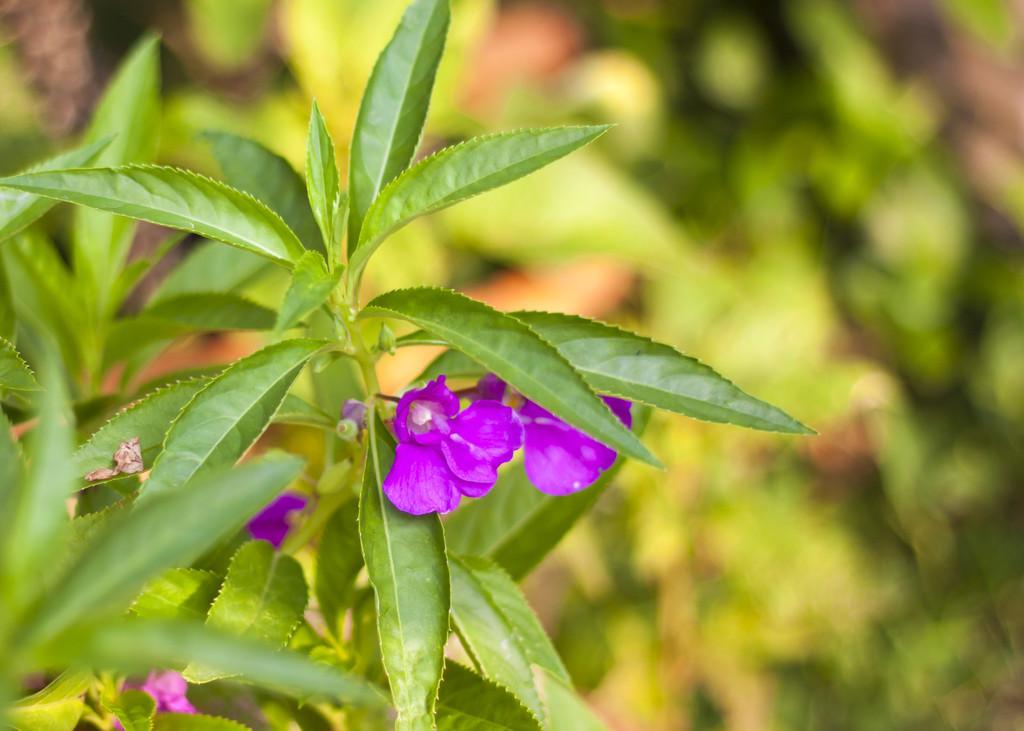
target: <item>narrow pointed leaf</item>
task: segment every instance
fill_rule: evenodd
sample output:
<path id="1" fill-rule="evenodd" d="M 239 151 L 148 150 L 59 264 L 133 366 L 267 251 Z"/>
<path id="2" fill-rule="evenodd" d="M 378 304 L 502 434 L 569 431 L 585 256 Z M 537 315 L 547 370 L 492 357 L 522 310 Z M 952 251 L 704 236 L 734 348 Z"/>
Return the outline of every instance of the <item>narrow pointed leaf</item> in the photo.
<path id="1" fill-rule="evenodd" d="M 604 402 L 596 396 L 583 379 L 554 347 L 517 319 L 450 290 L 417 288 L 389 292 L 374 299 L 364 310 L 365 315 L 390 316 L 405 319 L 440 337 L 496 374 L 525 396 L 564 420 L 612 448 L 653 465 L 661 466 L 641 442 L 616 418 Z"/>
<path id="2" fill-rule="evenodd" d="M 117 514 L 103 525 L 97 536 L 85 546 L 63 577 L 45 597 L 25 631 L 36 642 L 48 641 L 75 622 L 128 603 L 146 581 L 168 567 L 190 564 L 222 539 L 240 528 L 247 520 L 298 476 L 303 462 L 293 457 L 273 455 L 256 461 L 193 481 L 180 489 L 137 504 L 132 511 Z"/>
<path id="3" fill-rule="evenodd" d="M 152 731 L 247 731 L 247 727 L 237 722 L 227 719 L 213 716 L 198 714 L 162 713 L 157 715 Z"/>
<path id="4" fill-rule="evenodd" d="M 113 454 L 122 443 L 133 438 L 139 438 L 144 465 L 149 468 L 160 451 L 168 426 L 188 402 L 208 383 L 208 379 L 196 378 L 176 383 L 157 390 L 115 415 L 76 450 L 73 459 L 75 475 L 80 478 L 89 472 L 111 465 Z"/>
<path id="5" fill-rule="evenodd" d="M 523 704 L 505 689 L 456 663 L 449 661 L 446 665 L 438 702 L 437 731 L 541 731 L 541 727 L 537 720 Z"/>
<path id="6" fill-rule="evenodd" d="M 315 220 L 306 197 L 303 180 L 287 161 L 258 142 L 221 131 L 206 131 L 202 135 L 210 144 L 227 184 L 260 200 L 279 215 L 297 236 L 306 249 L 323 251 Z"/>
<path id="7" fill-rule="evenodd" d="M 175 667 L 193 661 L 216 668 L 226 674 L 239 675 L 247 681 L 303 696 L 314 694 L 344 705 L 381 707 L 387 703 L 384 694 L 367 681 L 332 666 L 315 662 L 295 652 L 279 651 L 248 639 L 228 635 L 198 623 L 132 619 L 127 621 L 109 622 L 92 630 L 77 627 L 41 650 L 39 654 L 48 664 L 59 665 L 70 661 L 86 661 L 98 666 L 131 674 L 145 673 L 154 667 Z"/>
<path id="8" fill-rule="evenodd" d="M 22 192 L 7 190 L 0 190 L 0 242 L 14 235 L 43 216 L 56 204 L 54 200 Z M 67 151 L 29 168 L 25 172 L 33 172 L 85 166 L 92 162 L 111 141 L 107 138 Z"/>
<path id="9" fill-rule="evenodd" d="M 221 586 L 220 576 L 210 571 L 187 568 L 171 568 L 147 582 L 131 607 L 131 612 L 137 616 L 151 619 L 184 620 L 203 621 Z"/>
<path id="10" fill-rule="evenodd" d="M 251 541 L 242 546 L 232 559 L 221 591 L 210 609 L 206 622 L 209 627 L 237 636 L 249 638 L 278 649 L 283 648 L 302 619 L 308 596 L 307 588 L 301 566 L 291 556 L 275 551 L 272 545 L 265 541 Z M 191 682 L 200 683 L 212 681 L 226 675 L 201 664 L 192 663 L 184 671 L 183 676 Z"/>
<path id="11" fill-rule="evenodd" d="M 91 166 L 108 167 L 134 163 L 149 163 L 154 160 L 158 145 L 160 129 L 160 78 L 159 43 L 155 37 L 147 35 L 134 46 L 122 62 L 99 102 L 85 134 L 85 140 L 89 143 L 112 137 L 110 145 L 106 147 Z M 95 300 L 101 312 L 109 305 L 108 292 L 127 258 L 135 227 L 125 218 L 96 210 L 78 209 L 74 213 L 72 260 L 87 295 Z M 68 164 L 64 168 L 79 168 L 84 164 Z"/>
<path id="12" fill-rule="evenodd" d="M 606 726 L 577 694 L 567 681 L 543 667 L 534 667 L 535 682 L 541 696 L 546 715 L 545 729 L 552 731 L 560 729 L 571 728 L 577 731 L 608 731 Z"/>
<path id="13" fill-rule="evenodd" d="M 17 324 L 13 293 L 7 273 L 7 268 L 3 255 L 0 255 L 0 339 L 14 340 Z"/>
<path id="14" fill-rule="evenodd" d="M 506 573 L 491 561 L 478 557 L 450 557 L 452 587 L 452 614 L 454 626 L 464 646 L 484 675 L 511 691 L 540 719 L 545 719 L 542 697 L 534 679 L 533 666 L 542 667 L 567 682 L 571 682 L 565 668 L 535 615 L 519 589 Z"/>
<path id="15" fill-rule="evenodd" d="M 13 391 L 39 391 L 39 385 L 33 373 L 16 349 L 13 344 L 4 339 L 0 338 L 0 395 L 6 390 Z"/>
<path id="16" fill-rule="evenodd" d="M 197 293 L 181 295 L 163 300 L 145 309 L 135 316 L 118 320 L 108 331 L 104 361 L 108 366 L 143 354 L 150 357 L 160 350 L 159 346 L 173 339 L 192 334 L 219 331 L 268 330 L 273 327 L 276 316 L 273 311 L 236 294 L 224 293 Z"/>
<path id="17" fill-rule="evenodd" d="M 464 506 L 451 517 L 445 525 L 453 552 L 486 556 L 492 559 L 517 580 L 527 575 L 559 542 L 580 517 L 588 512 L 611 483 L 623 463 L 620 459 L 593 484 L 586 489 L 570 495 L 555 497 L 540 492 L 529 481 L 520 464 L 500 475 L 498 484 L 487 495 Z"/>
<path id="18" fill-rule="evenodd" d="M 475 138 L 461 144 L 447 148 L 414 165 L 383 189 L 368 211 L 359 233 L 358 244 L 350 256 L 350 278 L 355 282 L 375 248 L 392 232 L 418 217 L 447 207 L 466 199 L 511 182 L 547 165 L 594 140 L 607 130 L 606 126 L 590 127 L 568 127 L 519 131 Z"/>
<path id="19" fill-rule="evenodd" d="M 4 412 L 0 409 L 0 530 L 5 530 L 9 527 L 4 516 L 10 516 L 14 502 L 18 497 L 18 490 L 24 467 L 23 457 L 19 445 L 15 440 L 12 431 L 12 425 Z"/>
<path id="20" fill-rule="evenodd" d="M 18 607 L 21 600 L 29 598 L 41 588 L 37 576 L 44 574 L 53 552 L 53 547 L 59 544 L 67 529 L 68 519 L 65 502 L 73 490 L 74 477 L 71 467 L 71 458 L 74 442 L 74 430 L 62 373 L 58 368 L 56 354 L 48 349 L 42 371 L 44 388 L 40 399 L 39 424 L 32 432 L 29 450 L 30 459 L 25 476 L 15 493 L 6 520 L 6 529 L 0 537 L 5 549 L 0 554 L 0 573 L 15 591 L 14 607 Z"/>
<path id="21" fill-rule="evenodd" d="M 341 270 L 337 270 L 333 273 L 329 272 L 322 257 L 317 252 L 307 252 L 298 261 L 294 269 L 291 282 L 277 316 L 275 330 L 281 332 L 295 326 L 304 318 L 325 303 L 339 281 Z"/>
<path id="22" fill-rule="evenodd" d="M 67 671 L 36 693 L 20 700 L 7 710 L 7 720 L 19 731 L 72 731 L 76 726 L 84 709 L 84 694 L 91 684 L 93 679 L 90 673 L 82 671 Z"/>
<path id="23" fill-rule="evenodd" d="M 311 109 L 307 146 L 306 173 L 306 185 L 308 200 L 328 254 L 328 262 L 332 269 L 340 261 L 340 232 L 337 219 L 340 212 L 339 205 L 341 198 L 340 181 L 334 146 L 325 121 L 315 101 Z"/>
<path id="24" fill-rule="evenodd" d="M 449 0 L 417 0 L 408 7 L 395 34 L 378 59 L 366 88 L 357 119 L 352 144 L 349 178 L 351 209 L 349 222 L 350 250 L 359 239 L 360 228 L 368 210 L 383 188 L 406 168 L 416 152 L 426 118 L 438 66 L 443 52 L 450 19 Z"/>
<path id="25" fill-rule="evenodd" d="M 319 548 L 315 584 L 315 592 L 322 616 L 331 634 L 337 638 L 342 637 L 341 626 L 344 611 L 351 606 L 355 592 L 355 580 L 363 565 L 357 521 L 358 517 L 358 501 L 350 500 L 331 515 L 324 530 Z"/>
<path id="26" fill-rule="evenodd" d="M 105 707 L 117 717 L 124 731 L 152 731 L 156 709 L 156 701 L 151 695 L 140 690 L 129 689 L 124 691 L 113 701 L 104 702 Z"/>
<path id="27" fill-rule="evenodd" d="M 45 196 L 202 235 L 260 255 L 288 267 L 305 251 L 298 239 L 277 214 L 252 196 L 196 173 L 175 168 L 147 165 L 128 165 L 114 168 L 79 169 L 30 173 L 0 179 L 0 186 Z"/>
<path id="28" fill-rule="evenodd" d="M 264 258 L 248 251 L 233 247 L 226 247 L 217 242 L 210 241 L 198 245 L 168 276 L 149 300 L 150 305 L 187 293 L 202 294 L 213 292 L 235 292 L 272 269 L 272 265 Z"/>
<path id="29" fill-rule="evenodd" d="M 589 511 L 614 480 L 623 463 L 620 457 L 596 482 L 584 490 L 567 496 L 551 496 L 541 493 L 529 482 L 521 463 L 512 466 L 500 475 L 498 484 L 487 495 L 464 506 L 446 521 L 446 538 L 453 553 L 485 556 L 496 562 L 516 580 L 522 579 L 556 546 L 578 520 Z M 633 431 L 640 437 L 646 427 L 652 410 L 636 405 L 633 410 Z"/>
<path id="30" fill-rule="evenodd" d="M 281 406 L 274 417 L 273 422 L 277 424 L 288 424 L 304 426 L 310 426 L 333 431 L 337 425 L 338 419 L 330 416 L 325 412 L 314 405 L 293 394 L 289 393 L 285 398 Z"/>
<path id="31" fill-rule="evenodd" d="M 378 628 L 384 665 L 390 683 L 393 702 L 398 714 L 396 729 L 407 731 L 432 730 L 435 704 L 442 673 L 444 647 L 448 636 L 450 597 L 449 577 L 441 522 L 436 514 L 414 516 L 398 511 L 383 494 L 382 485 L 394 459 L 394 444 L 380 419 L 371 415 L 368 453 L 360 503 L 359 526 L 363 554 L 370 582 L 375 592 Z"/>
<path id="32" fill-rule="evenodd" d="M 265 430 L 303 366 L 323 345 L 321 341 L 291 340 L 272 345 L 232 365 L 198 392 L 171 424 L 164 440 L 163 449 L 156 461 L 138 501 L 144 503 L 158 495 L 176 489 L 201 472 L 229 466 L 239 459 Z"/>
<path id="33" fill-rule="evenodd" d="M 570 315 L 540 312 L 522 312 L 513 314 L 556 347 L 596 391 L 635 401 L 707 421 L 729 423 L 756 429 L 801 434 L 814 433 L 779 409 L 747 394 L 709 367 L 667 346 L 610 325 Z"/>

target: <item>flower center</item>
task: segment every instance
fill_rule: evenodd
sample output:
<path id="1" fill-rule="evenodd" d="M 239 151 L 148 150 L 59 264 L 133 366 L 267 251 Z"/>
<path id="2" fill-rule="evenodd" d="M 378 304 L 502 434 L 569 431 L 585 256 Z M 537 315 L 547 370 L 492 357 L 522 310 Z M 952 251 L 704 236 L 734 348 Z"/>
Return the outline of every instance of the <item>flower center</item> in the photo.
<path id="1" fill-rule="evenodd" d="M 409 431 L 415 434 L 424 434 L 431 431 L 439 431 L 446 434 L 449 430 L 448 420 L 440 405 L 429 401 L 415 401 L 410 405 L 407 423 Z"/>

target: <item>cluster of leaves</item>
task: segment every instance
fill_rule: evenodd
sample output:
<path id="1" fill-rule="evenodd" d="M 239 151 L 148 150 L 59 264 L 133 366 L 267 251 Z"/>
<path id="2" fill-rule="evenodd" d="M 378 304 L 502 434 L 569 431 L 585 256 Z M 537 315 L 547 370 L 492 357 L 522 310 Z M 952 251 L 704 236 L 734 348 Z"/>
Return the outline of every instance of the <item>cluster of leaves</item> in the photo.
<path id="1" fill-rule="evenodd" d="M 396 341 L 400 348 L 439 343 L 449 348 L 423 373 L 467 377 L 493 371 L 519 393 L 621 453 L 656 466 L 659 462 L 602 402 L 599 393 L 705 420 L 800 435 L 809 430 L 777 408 L 749 396 L 711 369 L 667 346 L 599 322 L 553 313 L 504 313 L 447 289 L 417 288 L 389 291 L 362 305 L 358 297 L 363 270 L 387 237 L 413 220 L 525 176 L 596 139 L 605 126 L 534 129 L 474 138 L 414 162 L 449 23 L 447 0 L 415 0 L 373 71 L 356 121 L 345 190 L 328 128 L 315 104 L 310 118 L 305 182 L 282 160 L 255 142 L 220 133 L 208 135 L 227 182 L 151 163 L 159 107 L 157 46 L 151 39 L 137 47 L 110 85 L 82 147 L 0 181 L 0 328 L 0 397 L 0 494 L 3 528 L 0 690 L 7 701 L 33 672 L 64 672 L 38 693 L 9 703 L 9 719 L 18 729 L 72 728 L 81 720 L 109 729 L 117 718 L 126 729 L 237 728 L 237 723 L 210 715 L 183 721 L 122 686 L 122 677 L 158 668 L 178 670 L 195 685 L 242 679 L 251 693 L 310 728 L 324 727 L 343 713 L 347 729 L 395 723 L 396 728 L 599 728 L 516 583 L 542 559 L 605 489 L 615 469 L 586 491 L 561 499 L 537 494 L 511 469 L 491 495 L 443 522 L 437 515 L 411 516 L 394 509 L 380 489 L 395 455 L 384 402 L 378 401 L 375 364 L 387 351 L 373 321 L 398 320 L 419 328 Z M 234 329 L 268 331 L 273 343 L 221 370 L 127 389 L 153 358 L 183 334 Z M 207 238 L 133 316 L 118 314 L 137 283 L 181 236 L 169 236 L 153 257 L 127 262 L 137 220 Z M 338 361 L 356 364 L 371 409 L 365 434 L 339 436 L 329 398 L 311 404 L 293 391 L 302 375 L 324 380 Z M 303 482 L 315 484 L 313 504 L 281 551 L 244 537 L 243 523 L 282 490 Z M 275 420 L 323 428 L 327 460 L 318 476 L 295 457 L 274 453 L 237 464 Z M 291 282 L 277 312 L 240 297 L 236 288 L 267 266 L 285 269 Z M 37 221 L 59 201 L 75 204 L 69 270 Z M 120 445 L 137 438 L 147 475 L 113 474 L 102 484 L 85 484 L 84 475 L 108 466 Z M 473 668 L 444 659 L 452 629 Z M 314 569 L 298 561 L 314 543 Z M 74 519 L 67 520 L 68 498 L 77 494 Z M 318 612 L 310 615 L 308 572 Z M 125 403 L 101 428 L 91 425 Z M 104 393 L 108 383 L 120 383 L 123 393 Z M 13 438 L 27 432 L 27 450 Z"/>

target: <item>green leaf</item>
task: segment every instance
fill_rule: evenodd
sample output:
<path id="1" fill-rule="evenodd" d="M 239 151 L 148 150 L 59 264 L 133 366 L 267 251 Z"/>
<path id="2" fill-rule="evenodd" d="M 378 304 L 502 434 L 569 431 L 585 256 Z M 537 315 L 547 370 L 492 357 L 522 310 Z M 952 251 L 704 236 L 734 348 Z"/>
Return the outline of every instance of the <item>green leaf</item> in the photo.
<path id="1" fill-rule="evenodd" d="M 4 257 L 0 254 L 0 339 L 14 340 L 17 324 L 13 293 L 9 280 Z"/>
<path id="2" fill-rule="evenodd" d="M 477 378 L 487 373 L 487 369 L 461 352 L 453 349 L 449 349 L 439 355 L 416 377 L 415 382 L 432 380 L 440 375 L 445 375 L 451 378 Z"/>
<path id="3" fill-rule="evenodd" d="M 290 340 L 273 345 L 235 363 L 199 391 L 171 424 L 164 440 L 163 450 L 155 461 L 149 478 L 138 500 L 140 504 L 183 485 L 195 476 L 207 470 L 230 466 L 241 457 L 265 430 L 303 366 L 323 345 L 322 341 Z"/>
<path id="4" fill-rule="evenodd" d="M 281 332 L 295 326 L 305 317 L 325 303 L 338 282 L 341 274 L 340 269 L 332 273 L 328 271 L 322 256 L 315 252 L 310 251 L 303 255 L 298 261 L 293 272 L 293 277 L 277 316 L 275 331 Z"/>
<path id="5" fill-rule="evenodd" d="M 389 292 L 379 296 L 368 304 L 362 314 L 398 317 L 413 323 L 446 341 L 496 374 L 525 396 L 559 417 L 617 451 L 657 466 L 661 465 L 637 438 L 616 418 L 604 402 L 594 394 L 583 379 L 554 347 L 517 319 L 455 292 L 440 289 L 416 288 Z"/>
<path id="6" fill-rule="evenodd" d="M 278 649 L 283 648 L 302 619 L 308 597 L 307 587 L 301 567 L 294 558 L 277 551 L 267 541 L 252 541 L 243 545 L 232 559 L 221 591 L 210 610 L 206 620 L 208 626 L 236 636 L 247 637 Z M 200 664 L 191 663 L 184 671 L 183 676 L 191 682 L 200 683 L 215 680 L 225 675 Z"/>
<path id="7" fill-rule="evenodd" d="M 75 622 L 111 608 L 118 608 L 136 596 L 143 583 L 166 568 L 190 564 L 222 539 L 238 530 L 247 520 L 296 478 L 303 464 L 297 458 L 272 455 L 225 472 L 193 481 L 180 489 L 137 505 L 131 512 L 117 514 L 104 524 L 97 537 L 84 547 L 76 560 L 44 598 L 24 632 L 38 642 L 50 639 Z"/>
<path id="8" fill-rule="evenodd" d="M 150 468 L 161 449 L 168 426 L 183 408 L 209 381 L 204 378 L 194 378 L 189 380 L 175 383 L 152 392 L 114 416 L 77 449 L 73 457 L 74 473 L 80 477 L 96 469 L 110 466 L 113 455 L 121 443 L 133 438 L 139 438 L 144 464 Z"/>
<path id="9" fill-rule="evenodd" d="M 160 128 L 160 80 L 159 47 L 157 39 L 147 35 L 135 45 L 122 62 L 99 102 L 85 135 L 86 142 L 96 142 L 101 139 L 113 137 L 112 141 L 95 162 L 95 166 L 103 167 L 152 162 L 156 154 Z M 74 216 L 72 260 L 91 305 L 94 298 L 98 312 L 106 312 L 110 306 L 109 291 L 127 258 L 135 228 L 128 220 L 99 211 L 78 209 Z M 82 165 L 68 164 L 65 168 L 78 168 Z"/>
<path id="10" fill-rule="evenodd" d="M 258 142 L 221 131 L 206 131 L 202 135 L 210 144 L 228 185 L 253 196 L 277 212 L 308 250 L 323 250 L 315 221 L 307 200 L 302 179 L 286 160 Z"/>
<path id="11" fill-rule="evenodd" d="M 501 474 L 497 485 L 483 498 L 471 501 L 449 517 L 445 525 L 447 539 L 452 553 L 487 556 L 501 566 L 516 580 L 522 579 L 554 548 L 580 517 L 590 510 L 615 478 L 624 461 L 620 457 L 591 487 L 571 495 L 555 497 L 543 494 L 529 482 L 521 463 L 512 466 Z M 647 407 L 633 407 L 633 430 L 639 437 L 645 428 L 651 412 Z"/>
<path id="12" fill-rule="evenodd" d="M 84 709 L 84 702 L 82 697 L 92 682 L 91 674 L 84 671 L 69 671 L 63 673 L 48 685 L 36 693 L 20 700 L 7 709 L 8 720 L 16 731 L 70 731 L 75 728 Z"/>
<path id="13" fill-rule="evenodd" d="M 346 705 L 381 706 L 386 705 L 386 697 L 376 687 L 364 680 L 330 665 L 318 663 L 294 652 L 276 650 L 248 639 L 228 635 L 199 623 L 132 619 L 109 622 L 95 627 L 74 627 L 38 653 L 45 664 L 57 666 L 71 662 L 83 662 L 128 674 L 144 674 L 155 667 L 180 667 L 192 661 L 215 668 L 224 674 L 241 676 L 247 681 L 299 695 L 317 694 Z"/>
<path id="14" fill-rule="evenodd" d="M 455 146 L 446 148 L 411 167 L 383 189 L 367 212 L 359 234 L 358 245 L 350 257 L 350 281 L 357 281 L 369 257 L 388 235 L 417 217 L 448 207 L 458 202 L 511 182 L 547 165 L 592 141 L 608 130 L 607 126 L 582 126 L 529 130 L 479 137 Z"/>
<path id="15" fill-rule="evenodd" d="M 208 715 L 196 714 L 162 713 L 157 715 L 153 729 L 157 731 L 247 731 L 247 727 L 237 722 L 227 719 Z"/>
<path id="16" fill-rule="evenodd" d="M 566 681 L 543 667 L 534 667 L 535 682 L 541 697 L 546 713 L 545 728 L 553 731 L 568 728 L 580 731 L 607 731 L 607 727 L 589 708 Z"/>
<path id="17" fill-rule="evenodd" d="M 128 165 L 120 167 L 39 172 L 0 178 L 0 187 L 8 187 L 199 234 L 260 255 L 288 267 L 305 251 L 298 239 L 277 214 L 252 196 L 190 171 L 152 165 Z"/>
<path id="18" fill-rule="evenodd" d="M 447 662 L 439 695 L 437 726 L 438 731 L 540 731 L 540 725 L 527 708 L 506 690 L 456 663 Z M 574 728 L 570 725 L 563 728 Z"/>
<path id="19" fill-rule="evenodd" d="M 21 391 L 39 391 L 39 386 L 34 375 L 28 365 L 22 358 L 12 343 L 0 337 L 0 395 L 6 390 Z"/>
<path id="20" fill-rule="evenodd" d="M 570 495 L 555 497 L 540 492 L 529 481 L 520 464 L 500 475 L 497 485 L 485 497 L 470 502 L 450 517 L 446 524 L 446 532 L 453 552 L 487 556 L 499 564 L 516 579 L 522 578 L 548 554 L 582 515 L 588 511 L 610 484 L 622 463 L 620 458 L 610 469 L 605 471 L 597 481 L 586 489 Z"/>
<path id="21" fill-rule="evenodd" d="M 248 251 L 232 247 L 226 247 L 217 242 L 206 242 L 201 244 L 180 264 L 172 271 L 149 300 L 150 305 L 187 293 L 232 292 L 240 289 L 271 269 L 272 265 L 265 259 Z"/>
<path id="22" fill-rule="evenodd" d="M 293 394 L 288 393 L 273 419 L 273 423 L 316 427 L 334 432 L 338 420 L 332 418 L 324 411 Z"/>
<path id="23" fill-rule="evenodd" d="M 340 239 L 344 235 L 339 223 L 341 200 L 340 181 L 333 142 L 318 106 L 314 100 L 311 112 L 307 145 L 306 174 L 306 185 L 308 200 L 328 253 L 327 260 L 329 266 L 332 270 L 340 261 Z"/>
<path id="24" fill-rule="evenodd" d="M 16 234 L 43 216 L 55 205 L 55 201 L 30 194 L 7 191 L 0 191 L 0 242 Z M 92 162 L 111 141 L 107 138 L 67 151 L 29 168 L 25 172 L 32 172 L 84 166 Z"/>
<path id="25" fill-rule="evenodd" d="M 478 557 L 453 557 L 449 560 L 452 584 L 452 616 L 455 629 L 463 645 L 485 676 L 507 688 L 529 708 L 538 719 L 546 718 L 542 697 L 534 679 L 533 666 L 543 667 L 566 682 L 571 682 L 567 672 L 541 625 L 519 589 L 508 575 L 491 561 Z"/>
<path id="26" fill-rule="evenodd" d="M 539 312 L 522 312 L 513 314 L 554 346 L 584 377 L 594 390 L 707 421 L 729 423 L 756 429 L 809 435 L 813 432 L 777 408 L 748 395 L 706 365 L 667 346 L 610 325 L 570 315 Z"/>
<path id="27" fill-rule="evenodd" d="M 43 368 L 43 383 L 45 387 L 39 400 L 38 426 L 32 431 L 27 473 L 12 496 L 9 514 L 5 516 L 6 527 L 0 534 L 0 575 L 14 596 L 9 605 L 14 610 L 20 609 L 22 599 L 30 598 L 40 590 L 39 576 L 44 575 L 52 557 L 54 545 L 58 547 L 69 523 L 65 501 L 72 491 L 75 478 L 70 466 L 74 440 L 74 429 L 62 372 L 58 369 L 56 353 L 47 348 Z"/>
<path id="28" fill-rule="evenodd" d="M 449 0 L 417 0 L 408 7 L 396 32 L 377 60 L 362 99 L 352 140 L 349 179 L 351 206 L 349 225 L 350 252 L 359 239 L 364 217 L 383 188 L 409 165 L 418 147 L 426 117 L 437 71 L 443 52 L 450 20 Z"/>
<path id="29" fill-rule="evenodd" d="M 315 583 L 315 592 L 322 616 L 331 634 L 336 638 L 342 637 L 341 626 L 344 612 L 352 605 L 355 591 L 355 580 L 363 565 L 357 521 L 358 517 L 358 502 L 351 500 L 335 511 L 327 522 L 319 546 Z"/>
<path id="30" fill-rule="evenodd" d="M 8 282 L 15 306 L 18 324 L 31 336 L 56 340 L 68 372 L 79 373 L 84 366 L 82 356 L 88 337 L 88 313 L 76 291 L 78 280 L 71 275 L 56 246 L 39 227 L 31 227 L 0 248 L 0 254 L 4 259 Z"/>
<path id="31" fill-rule="evenodd" d="M 12 426 L 6 414 L 0 409 L 0 529 L 6 529 L 7 525 L 3 517 L 9 515 L 13 504 L 19 495 L 18 489 L 24 469 L 24 461 L 19 445 L 15 440 L 12 431 Z"/>
<path id="32" fill-rule="evenodd" d="M 223 293 L 182 294 L 162 300 L 133 317 L 117 321 L 108 331 L 104 361 L 107 366 L 131 359 L 137 368 L 137 359 L 147 360 L 154 355 L 170 340 L 192 334 L 215 331 L 252 330 L 268 330 L 273 327 L 276 316 L 273 311 L 235 294 Z"/>
<path id="33" fill-rule="evenodd" d="M 110 298 L 112 306 L 119 309 L 131 293 L 144 278 L 153 271 L 154 267 L 159 264 L 170 251 L 187 238 L 188 234 L 182 231 L 173 231 L 168 234 L 153 252 L 143 257 L 134 259 L 126 265 L 112 285 Z"/>
<path id="34" fill-rule="evenodd" d="M 115 700 L 104 702 L 104 706 L 117 717 L 125 731 L 152 731 L 156 709 L 156 701 L 151 695 L 140 690 L 129 689 L 122 692 Z"/>
<path id="35" fill-rule="evenodd" d="M 428 730 L 433 729 L 433 714 L 443 666 L 444 647 L 448 637 L 450 598 L 449 578 L 442 526 L 436 514 L 413 516 L 397 510 L 383 494 L 382 484 L 394 460 L 394 444 L 379 417 L 370 416 L 369 445 L 359 511 L 359 528 L 363 554 L 370 582 L 375 592 L 381 652 L 398 716 L 396 726 L 399 731 Z"/>
<path id="36" fill-rule="evenodd" d="M 187 568 L 171 568 L 147 582 L 130 608 L 136 616 L 154 619 L 204 620 L 221 584 L 220 577 L 211 571 Z"/>

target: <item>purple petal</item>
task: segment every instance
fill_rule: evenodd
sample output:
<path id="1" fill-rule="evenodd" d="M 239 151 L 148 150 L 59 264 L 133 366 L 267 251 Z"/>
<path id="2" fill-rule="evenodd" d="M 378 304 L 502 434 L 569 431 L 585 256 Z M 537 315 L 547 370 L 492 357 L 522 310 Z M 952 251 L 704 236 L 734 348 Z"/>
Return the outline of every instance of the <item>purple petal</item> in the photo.
<path id="1" fill-rule="evenodd" d="M 402 396 L 397 407 L 394 425 L 397 440 L 401 443 L 431 444 L 440 441 L 449 431 L 448 421 L 458 413 L 460 405 L 458 396 L 445 385 L 445 376 L 441 375 L 422 388 L 409 391 Z"/>
<path id="2" fill-rule="evenodd" d="M 308 498 L 297 493 L 286 492 L 276 498 L 270 503 L 248 523 L 248 531 L 253 538 L 259 540 L 266 540 L 279 549 L 291 527 L 289 519 L 291 514 L 304 508 L 308 502 Z"/>
<path id="3" fill-rule="evenodd" d="M 360 429 L 365 428 L 366 424 L 367 405 L 362 401 L 355 399 L 347 399 L 342 406 L 341 418 L 352 421 Z"/>
<path id="4" fill-rule="evenodd" d="M 419 515 L 436 512 L 445 513 L 456 509 L 461 497 L 459 487 L 461 483 L 450 470 L 439 450 L 431 447 L 414 444 L 398 444 L 394 462 L 382 486 L 384 492 L 395 507 L 404 512 Z"/>
<path id="5" fill-rule="evenodd" d="M 455 475 L 463 480 L 487 484 L 488 490 L 497 478 L 496 467 L 511 460 L 515 451 L 522 446 L 524 436 L 521 422 L 512 409 L 496 401 L 476 401 L 451 421 L 451 432 L 441 444 L 441 448 L 449 467 Z"/>
<path id="6" fill-rule="evenodd" d="M 506 383 L 493 373 L 489 373 L 478 380 L 476 387 L 476 392 L 477 398 L 484 400 L 502 401 L 507 389 Z"/>
<path id="7" fill-rule="evenodd" d="M 184 678 L 177 672 L 151 672 L 139 689 L 152 696 L 156 700 L 158 712 L 184 713 L 193 714 L 197 712 L 195 708 L 188 699 L 186 694 L 188 685 Z"/>
<path id="8" fill-rule="evenodd" d="M 603 396 L 602 398 L 612 411 L 627 428 L 632 428 L 632 419 L 631 410 L 632 402 L 624 399 L 608 396 Z"/>
<path id="9" fill-rule="evenodd" d="M 554 416 L 533 402 L 526 402 L 519 412 L 525 427 L 524 467 L 531 483 L 541 491 L 553 495 L 568 495 L 587 488 L 597 480 L 601 473 L 613 464 L 617 455 L 615 451 Z M 620 419 L 629 425 L 631 421 L 629 402 L 606 397 L 606 401 Z"/>

